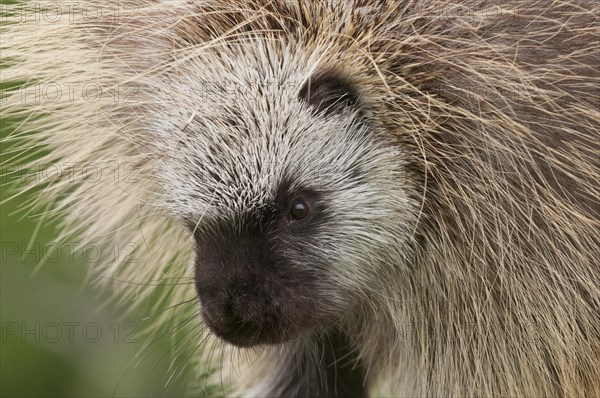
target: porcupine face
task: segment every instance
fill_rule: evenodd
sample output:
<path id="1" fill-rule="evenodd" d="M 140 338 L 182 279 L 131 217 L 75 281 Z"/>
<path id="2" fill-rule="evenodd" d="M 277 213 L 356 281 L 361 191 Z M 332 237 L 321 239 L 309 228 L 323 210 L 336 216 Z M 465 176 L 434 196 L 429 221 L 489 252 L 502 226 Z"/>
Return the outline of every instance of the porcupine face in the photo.
<path id="1" fill-rule="evenodd" d="M 353 86 L 350 75 L 314 68 L 311 59 L 295 59 L 295 49 L 283 50 L 276 57 L 266 41 L 224 56 L 215 64 L 215 57 L 190 61 L 199 73 L 173 76 L 173 86 L 186 95 L 168 95 L 169 111 L 190 122 L 182 129 L 173 128 L 160 169 L 169 207 L 193 232 L 197 252 L 195 264 L 196 286 L 201 305 L 202 318 L 214 333 L 228 342 L 241 346 L 284 342 L 312 330 L 325 328 L 353 311 L 361 297 L 371 295 L 386 268 L 395 267 L 393 260 L 402 251 L 408 211 L 403 186 L 403 155 L 379 134 L 362 115 L 364 110 L 359 93 L 362 88 Z M 215 83 L 211 95 L 200 95 L 207 82 Z"/>

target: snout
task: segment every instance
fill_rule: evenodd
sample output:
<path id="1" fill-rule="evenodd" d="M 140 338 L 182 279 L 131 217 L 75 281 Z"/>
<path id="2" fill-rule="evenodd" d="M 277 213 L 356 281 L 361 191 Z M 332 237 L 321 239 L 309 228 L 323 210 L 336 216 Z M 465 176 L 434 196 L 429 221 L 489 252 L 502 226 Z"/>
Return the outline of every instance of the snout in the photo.
<path id="1" fill-rule="evenodd" d="M 219 337 L 228 342 L 241 347 L 252 346 L 258 344 L 273 344 L 285 341 L 294 330 L 283 315 L 284 308 L 281 304 L 282 298 L 277 297 L 277 293 L 262 285 L 249 275 L 240 275 L 238 276 L 229 276 L 222 280 L 219 286 L 208 286 L 201 277 L 197 278 L 197 289 L 201 304 L 201 316 L 209 328 Z"/>
<path id="2" fill-rule="evenodd" d="M 236 238 L 234 243 L 214 236 L 198 240 L 195 270 L 196 288 L 201 306 L 201 315 L 206 324 L 214 334 L 226 341 L 238 346 L 245 347 L 261 344 L 274 344 L 288 341 L 307 329 L 316 326 L 318 313 L 314 278 L 310 272 L 272 249 L 272 245 L 261 244 L 261 241 Z"/>
<path id="3" fill-rule="evenodd" d="M 206 324 L 215 335 L 232 344 L 243 347 L 261 344 L 276 344 L 288 341 L 321 324 L 326 316 L 321 308 L 331 308 L 331 305 L 320 306 L 320 298 L 332 296 L 322 288 L 324 282 L 315 268 L 297 249 L 298 240 L 282 239 L 275 222 L 263 224 L 258 221 L 267 218 L 256 216 L 245 221 L 241 220 L 232 221 L 222 220 L 211 224 L 211 228 L 196 230 L 194 235 L 196 242 L 195 284 L 202 309 L 200 313 Z"/>

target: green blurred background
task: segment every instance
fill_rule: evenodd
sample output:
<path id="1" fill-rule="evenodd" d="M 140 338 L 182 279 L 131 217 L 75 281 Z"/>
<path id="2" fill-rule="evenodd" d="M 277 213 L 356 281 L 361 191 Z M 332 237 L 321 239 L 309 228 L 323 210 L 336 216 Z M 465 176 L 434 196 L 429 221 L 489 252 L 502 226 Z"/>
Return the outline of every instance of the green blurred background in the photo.
<path id="1" fill-rule="evenodd" d="M 149 304 L 134 311 L 109 304 L 107 292 L 102 293 L 84 282 L 89 266 L 81 255 L 70 256 L 65 246 L 38 270 L 37 265 L 59 234 L 57 222 L 39 224 L 39 217 L 23 211 L 24 205 L 36 192 L 31 192 L 15 198 L 0 206 L 0 320 L 1 324 L 0 361 L 0 396 L 5 397 L 181 397 L 186 390 L 186 380 L 195 379 L 189 366 L 172 379 L 173 368 L 169 368 L 174 356 L 173 339 L 163 338 L 156 341 L 146 333 L 150 322 L 147 318 L 157 311 Z M 15 193 L 8 189 L 12 178 L 7 172 L 13 169 L 6 163 L 12 155 L 3 139 L 14 130 L 16 120 L 0 120 L 0 162 L 2 166 L 0 190 L 0 203 Z M 10 85 L 1 79 L 2 64 L 7 60 L 0 60 L 0 89 Z M 150 347 L 141 358 L 135 358 L 149 343 Z M 0 0 L 0 6 L 5 6 L 9 2 Z M 10 164 L 19 163 L 17 158 Z"/>
<path id="2" fill-rule="evenodd" d="M 112 396 L 175 397 L 183 395 L 185 375 L 165 386 L 169 377 L 167 370 L 172 358 L 171 341 L 167 340 L 152 345 L 151 354 L 144 358 L 136 369 L 127 371 L 129 365 L 150 339 L 144 332 L 145 318 L 152 310 L 143 308 L 136 312 L 125 314 L 125 309 L 102 305 L 107 301 L 98 291 L 84 284 L 86 265 L 77 255 L 72 262 L 64 252 L 56 262 L 45 264 L 36 274 L 32 273 L 45 246 L 54 239 L 57 231 L 53 225 L 43 225 L 33 243 L 33 249 L 27 253 L 22 250 L 13 255 L 14 242 L 20 245 L 29 243 L 36 224 L 35 220 L 30 218 L 21 219 L 18 214 L 11 214 L 19 208 L 20 199 L 16 199 L 0 208 L 0 239 L 2 243 L 2 259 L 0 271 L 0 319 L 2 327 L 2 338 L 0 348 L 0 396 L 5 397 L 108 397 Z"/>

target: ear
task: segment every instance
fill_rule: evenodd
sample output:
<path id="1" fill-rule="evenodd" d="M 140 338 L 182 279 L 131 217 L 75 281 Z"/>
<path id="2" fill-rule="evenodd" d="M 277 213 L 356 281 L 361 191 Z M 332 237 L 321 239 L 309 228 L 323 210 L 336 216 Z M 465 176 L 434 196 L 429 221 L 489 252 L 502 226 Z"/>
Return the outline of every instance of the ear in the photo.
<path id="1" fill-rule="evenodd" d="M 299 98 L 313 108 L 316 113 L 327 115 L 337 114 L 348 108 L 355 108 L 358 104 L 358 95 L 352 86 L 344 79 L 331 72 L 327 72 L 310 78 L 301 89 L 299 93 Z"/>

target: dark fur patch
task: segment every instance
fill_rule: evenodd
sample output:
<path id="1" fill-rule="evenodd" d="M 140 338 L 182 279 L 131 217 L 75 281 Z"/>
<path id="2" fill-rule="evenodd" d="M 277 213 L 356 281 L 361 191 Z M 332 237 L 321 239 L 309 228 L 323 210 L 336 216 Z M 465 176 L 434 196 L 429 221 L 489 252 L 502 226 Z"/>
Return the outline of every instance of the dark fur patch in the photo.
<path id="1" fill-rule="evenodd" d="M 308 104 L 319 114 L 330 115 L 339 113 L 349 107 L 356 107 L 358 104 L 358 94 L 349 82 L 342 78 L 332 72 L 320 74 L 310 79 L 301 89 L 299 93 L 299 98 Z"/>
<path id="2" fill-rule="evenodd" d="M 286 397 L 299 397 L 332 398 L 336 397 L 355 398 L 367 397 L 366 372 L 364 365 L 357 359 L 352 343 L 343 332 L 336 330 L 315 340 L 316 355 L 309 355 L 305 353 L 299 353 L 290 362 L 289 366 L 277 384 L 273 387 L 273 391 L 277 392 Z"/>

